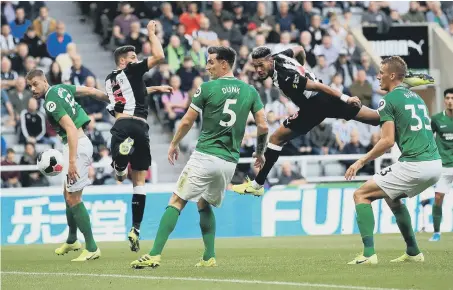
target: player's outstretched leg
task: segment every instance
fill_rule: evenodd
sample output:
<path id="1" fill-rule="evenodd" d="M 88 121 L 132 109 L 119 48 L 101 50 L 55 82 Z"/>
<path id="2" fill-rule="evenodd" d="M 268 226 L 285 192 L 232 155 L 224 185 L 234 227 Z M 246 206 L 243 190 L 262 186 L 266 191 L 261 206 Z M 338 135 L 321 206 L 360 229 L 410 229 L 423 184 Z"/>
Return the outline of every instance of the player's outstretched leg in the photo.
<path id="1" fill-rule="evenodd" d="M 441 236 L 440 231 L 440 227 L 442 219 L 442 207 L 444 195 L 443 193 L 436 192 L 435 195 L 435 200 L 432 208 L 432 212 L 434 231 L 433 236 L 428 240 L 435 242 L 440 241 Z"/>
<path id="2" fill-rule="evenodd" d="M 147 267 L 155 268 L 159 266 L 161 261 L 161 254 L 166 243 L 170 235 L 173 231 L 177 223 L 180 213 L 188 201 L 183 200 L 175 194 L 173 194 L 167 207 L 160 221 L 159 227 L 154 242 L 152 250 L 147 254 L 134 261 L 130 264 L 132 268 L 139 269 Z"/>
<path id="3" fill-rule="evenodd" d="M 132 227 L 128 235 L 128 239 L 130 243 L 130 247 L 131 251 L 138 252 L 140 248 L 139 239 L 140 229 L 141 223 L 143 219 L 144 211 L 146 203 L 145 180 L 147 171 L 142 171 L 132 170 L 131 174 L 132 176 L 133 186 L 132 209 Z"/>
<path id="4" fill-rule="evenodd" d="M 205 248 L 204 253 L 202 259 L 194 266 L 199 267 L 216 267 L 217 265 L 215 257 L 215 243 L 216 223 L 215 216 L 211 206 L 204 199 L 200 199 L 198 203 L 198 207 L 200 216 L 200 227 L 202 235 Z"/>
<path id="5" fill-rule="evenodd" d="M 404 239 L 406 243 L 407 248 L 405 254 L 398 258 L 391 260 L 391 262 L 424 262 L 424 257 L 422 253 L 421 253 L 419 249 L 416 241 L 415 236 L 411 223 L 411 218 L 406 206 L 399 200 L 392 200 L 389 198 L 385 198 L 386 201 L 395 216 L 397 224 Z"/>
<path id="6" fill-rule="evenodd" d="M 264 155 L 265 159 L 265 163 L 257 175 L 255 180 L 253 181 L 248 180 L 246 183 L 238 185 L 233 185 L 232 190 L 240 194 L 251 194 L 256 196 L 260 196 L 264 194 L 264 190 L 263 186 L 268 175 L 271 170 L 278 159 L 280 155 L 282 150 L 282 146 L 288 141 L 295 137 L 296 133 L 282 125 L 271 135 L 266 151 Z"/>
<path id="7" fill-rule="evenodd" d="M 70 207 L 66 201 L 66 213 L 67 222 L 69 229 L 68 237 L 67 238 L 66 242 L 56 249 L 55 252 L 58 255 L 63 255 L 71 251 L 77 251 L 82 248 L 82 247 L 81 243 L 77 240 L 77 225 L 75 219 L 73 215 Z M 67 192 L 65 188 L 64 190 L 64 194 L 65 200 L 67 200 Z"/>
<path id="8" fill-rule="evenodd" d="M 435 81 L 433 77 L 427 74 L 417 74 L 411 72 L 407 73 L 403 81 L 403 82 L 408 88 L 425 85 L 432 85 L 436 82 Z"/>
<path id="9" fill-rule="evenodd" d="M 81 201 L 82 190 L 74 192 L 69 192 L 67 196 L 67 202 L 71 209 L 73 217 L 76 222 L 77 226 L 84 236 L 86 244 L 86 249 L 82 251 L 81 255 L 77 258 L 71 260 L 75 262 L 80 262 L 90 260 L 94 260 L 100 258 L 101 252 L 94 239 L 91 228 L 90 219 L 88 212 L 82 200 Z"/>
<path id="10" fill-rule="evenodd" d="M 374 247 L 374 228 L 375 224 L 374 215 L 371 204 L 373 200 L 379 199 L 387 196 L 377 185 L 374 180 L 369 180 L 367 182 L 354 192 L 354 201 L 356 205 L 356 218 L 364 247 L 363 253 L 347 264 L 353 265 L 372 264 L 377 264 L 378 262 Z"/>

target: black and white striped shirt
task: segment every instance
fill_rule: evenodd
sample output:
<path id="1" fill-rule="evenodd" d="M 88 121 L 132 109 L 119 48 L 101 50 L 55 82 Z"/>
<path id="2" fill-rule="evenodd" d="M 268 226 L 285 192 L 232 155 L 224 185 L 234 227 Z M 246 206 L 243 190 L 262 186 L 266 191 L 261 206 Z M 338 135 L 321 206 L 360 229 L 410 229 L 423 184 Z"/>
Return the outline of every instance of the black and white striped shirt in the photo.
<path id="1" fill-rule="evenodd" d="M 115 70 L 106 77 L 105 84 L 106 92 L 110 99 L 110 103 L 107 107 L 107 110 L 147 119 L 148 113 L 145 97 L 147 96 L 146 86 L 143 80 L 143 75 L 149 70 L 147 62 L 147 57 L 141 61 L 134 63 L 129 63 L 125 69 L 121 70 Z"/>
<path id="2" fill-rule="evenodd" d="M 318 92 L 306 90 L 307 79 L 317 82 L 319 81 L 313 72 L 311 72 L 303 66 L 296 60 L 293 57 L 293 52 L 291 48 L 273 55 L 274 61 L 273 84 L 287 97 L 300 108 L 304 103 L 304 102 L 318 94 Z"/>

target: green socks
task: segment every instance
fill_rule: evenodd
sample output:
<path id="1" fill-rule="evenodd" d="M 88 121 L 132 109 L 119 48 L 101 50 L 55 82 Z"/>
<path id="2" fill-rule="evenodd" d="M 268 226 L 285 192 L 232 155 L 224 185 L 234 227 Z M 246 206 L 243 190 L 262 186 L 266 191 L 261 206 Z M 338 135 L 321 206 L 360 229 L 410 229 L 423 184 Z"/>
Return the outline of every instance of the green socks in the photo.
<path id="1" fill-rule="evenodd" d="M 403 204 L 398 207 L 391 209 L 395 216 L 397 224 L 404 239 L 406 243 L 407 247 L 406 253 L 411 256 L 415 256 L 420 253 L 411 224 L 411 218 L 408 211 L 406 206 Z"/>
<path id="2" fill-rule="evenodd" d="M 152 249 L 149 254 L 152 256 L 161 255 L 164 247 L 170 235 L 174 229 L 177 223 L 180 213 L 178 209 L 172 206 L 168 206 L 165 211 L 161 219 L 155 240 Z"/>
<path id="3" fill-rule="evenodd" d="M 441 206 L 434 204 L 432 208 L 432 212 L 434 231 L 435 233 L 439 233 L 440 231 L 440 226 L 442 218 L 442 206 Z"/>
<path id="4" fill-rule="evenodd" d="M 200 217 L 200 226 L 205 247 L 203 258 L 206 261 L 215 256 L 215 242 L 216 222 L 214 213 L 211 207 L 209 205 L 203 209 L 199 211 Z"/>
<path id="5" fill-rule="evenodd" d="M 94 240 L 91 228 L 90 219 L 89 215 L 87 211 L 83 202 L 80 202 L 80 203 L 71 208 L 74 220 L 76 221 L 78 227 L 84 236 L 86 245 L 86 249 L 90 252 L 94 252 L 97 250 L 97 246 L 95 241 Z"/>
<path id="6" fill-rule="evenodd" d="M 356 218 L 361 235 L 364 246 L 363 256 L 369 257 L 375 254 L 374 245 L 374 240 L 373 235 L 375 223 L 374 216 L 371 204 L 356 204 Z"/>
<path id="7" fill-rule="evenodd" d="M 67 203 L 66 204 L 66 211 L 67 223 L 69 227 L 69 233 L 67 238 L 66 243 L 71 244 L 73 244 L 77 239 L 77 224 L 72 213 L 71 209 Z"/>

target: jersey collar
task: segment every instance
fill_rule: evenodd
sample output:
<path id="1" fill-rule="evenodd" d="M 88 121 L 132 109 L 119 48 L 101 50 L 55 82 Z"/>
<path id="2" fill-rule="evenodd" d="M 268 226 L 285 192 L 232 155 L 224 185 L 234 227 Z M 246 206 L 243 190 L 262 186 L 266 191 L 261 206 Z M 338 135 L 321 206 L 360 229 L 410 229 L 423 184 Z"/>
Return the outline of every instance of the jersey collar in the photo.
<path id="1" fill-rule="evenodd" d="M 45 94 L 45 99 L 47 96 L 47 95 L 51 88 L 51 86 L 49 86 L 49 87 Z"/>

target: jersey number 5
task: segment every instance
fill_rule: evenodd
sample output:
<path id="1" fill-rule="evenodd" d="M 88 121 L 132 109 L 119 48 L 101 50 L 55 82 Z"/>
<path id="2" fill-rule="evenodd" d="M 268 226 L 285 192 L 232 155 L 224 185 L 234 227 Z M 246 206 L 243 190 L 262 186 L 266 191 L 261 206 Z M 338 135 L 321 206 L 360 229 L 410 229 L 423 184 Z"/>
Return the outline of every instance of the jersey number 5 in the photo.
<path id="1" fill-rule="evenodd" d="M 235 112 L 230 109 L 229 106 L 233 104 L 236 104 L 237 100 L 238 99 L 227 99 L 224 106 L 223 113 L 226 114 L 230 115 L 230 120 L 227 122 L 226 122 L 222 120 L 218 123 L 222 126 L 225 127 L 231 127 L 236 121 L 236 116 Z"/>
<path id="2" fill-rule="evenodd" d="M 418 109 L 423 111 L 424 117 L 426 119 L 426 123 L 424 123 L 417 113 L 415 107 L 415 105 L 405 105 L 405 110 L 410 110 L 412 119 L 418 120 L 417 121 L 417 125 L 413 126 L 411 125 L 410 127 L 411 131 L 418 131 L 422 129 L 423 127 L 427 130 L 431 130 L 431 119 L 429 118 L 426 106 L 420 103 L 417 107 Z"/>

